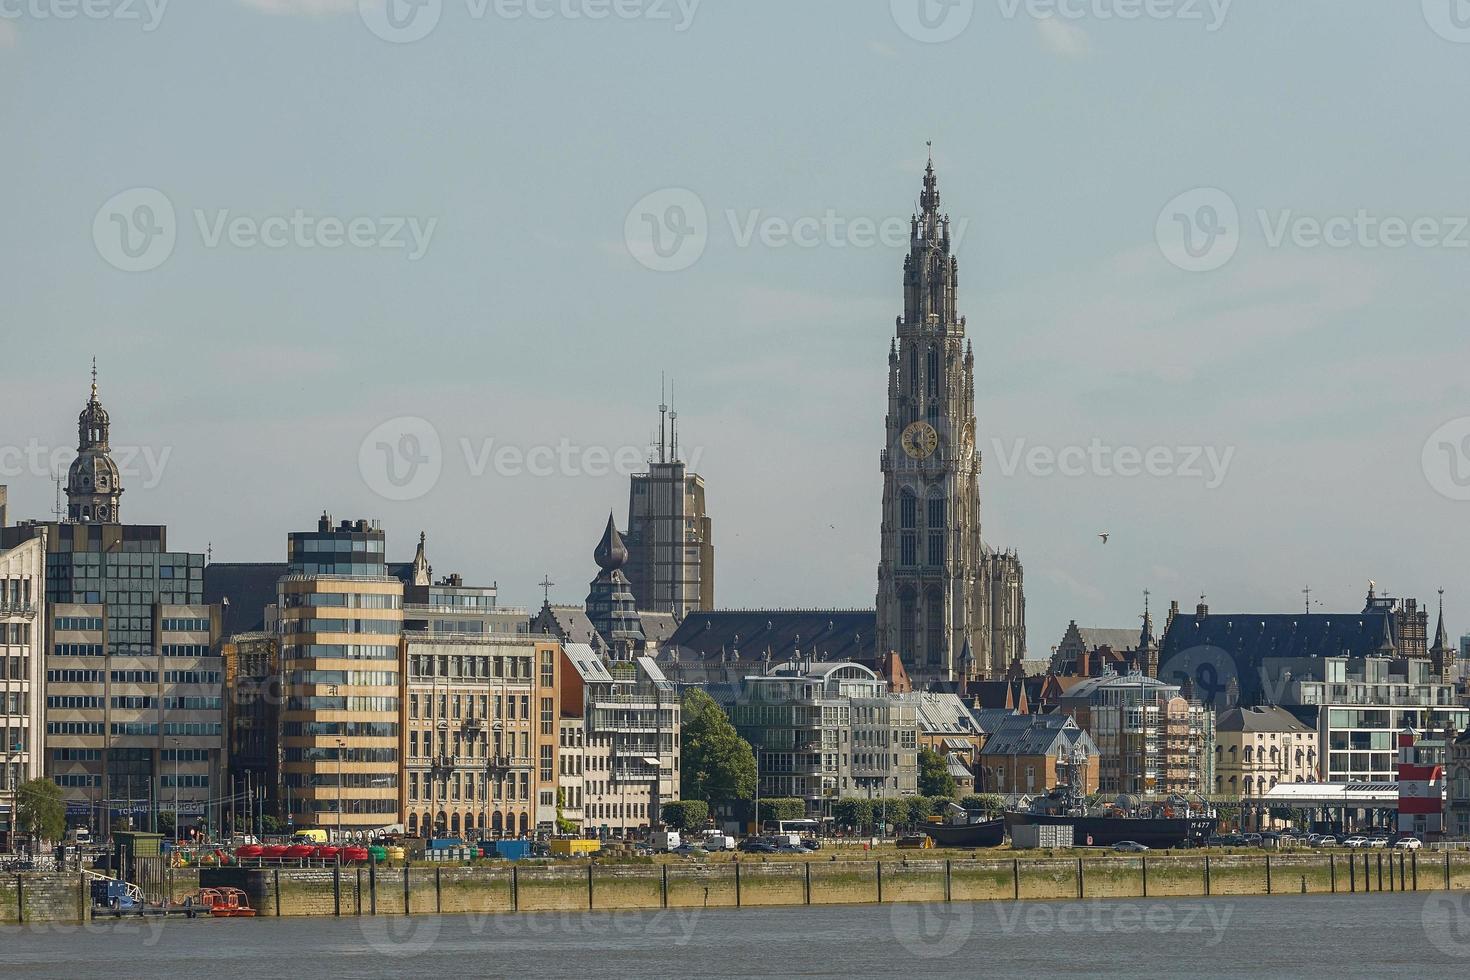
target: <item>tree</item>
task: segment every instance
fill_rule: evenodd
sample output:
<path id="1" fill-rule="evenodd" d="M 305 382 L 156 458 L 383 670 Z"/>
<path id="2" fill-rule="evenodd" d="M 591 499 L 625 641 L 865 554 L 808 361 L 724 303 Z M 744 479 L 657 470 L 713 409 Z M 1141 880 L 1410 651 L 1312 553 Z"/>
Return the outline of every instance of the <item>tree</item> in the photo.
<path id="1" fill-rule="evenodd" d="M 172 840 L 176 839 L 177 822 L 176 815 L 173 811 L 160 811 L 157 816 L 158 832 L 163 835 L 165 839 Z"/>
<path id="2" fill-rule="evenodd" d="M 63 802 L 61 789 L 49 779 L 35 778 L 21 785 L 18 790 L 17 827 L 35 840 L 59 841 L 65 834 L 65 806 Z"/>
<path id="3" fill-rule="evenodd" d="M 762 798 L 759 804 L 759 821 L 762 825 L 769 821 L 794 820 L 806 818 L 806 805 L 804 800 L 797 798 L 778 798 L 766 799 Z"/>
<path id="4" fill-rule="evenodd" d="M 953 797 L 957 791 L 957 783 L 948 770 L 947 761 L 943 755 L 929 748 L 920 748 L 918 783 L 920 794 L 926 796 Z"/>
<path id="5" fill-rule="evenodd" d="M 838 826 L 847 827 L 860 831 L 872 824 L 874 811 L 873 801 L 863 798 L 841 798 L 832 804 L 832 814 L 834 821 Z"/>
<path id="6" fill-rule="evenodd" d="M 261 832 L 267 835 L 275 835 L 280 834 L 283 830 L 283 825 L 280 819 L 270 814 L 264 814 L 260 816 Z"/>
<path id="7" fill-rule="evenodd" d="M 972 794 L 962 797 L 959 801 L 959 805 L 966 810 L 981 811 L 994 814 L 1004 808 L 1004 800 L 999 794 Z"/>
<path id="8" fill-rule="evenodd" d="M 709 816 L 709 806 L 704 800 L 682 800 L 666 803 L 662 809 L 662 820 L 671 830 L 686 831 L 697 830 L 705 825 Z"/>
<path id="9" fill-rule="evenodd" d="M 711 802 L 752 799 L 756 788 L 756 767 L 754 754 L 749 744 L 739 736 L 723 710 L 706 692 L 691 688 L 683 699 L 681 733 L 681 799 Z"/>

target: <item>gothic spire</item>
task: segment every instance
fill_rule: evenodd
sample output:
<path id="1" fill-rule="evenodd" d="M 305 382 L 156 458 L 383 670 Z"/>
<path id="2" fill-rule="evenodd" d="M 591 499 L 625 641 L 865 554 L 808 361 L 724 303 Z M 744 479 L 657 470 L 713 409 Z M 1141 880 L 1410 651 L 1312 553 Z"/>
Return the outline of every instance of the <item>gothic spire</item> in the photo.
<path id="1" fill-rule="evenodd" d="M 426 586 L 431 584 L 431 570 L 426 557 L 426 533 L 421 531 L 417 549 L 412 564 L 412 584 L 416 586 Z"/>
<path id="2" fill-rule="evenodd" d="M 932 155 L 932 141 L 927 141 L 926 145 L 929 149 L 928 159 L 923 180 L 923 192 L 921 196 L 921 210 L 924 215 L 937 215 L 940 201 L 940 197 L 937 188 L 937 179 L 934 171 Z"/>
<path id="3" fill-rule="evenodd" d="M 1446 652 L 1449 647 L 1443 612 L 1443 599 L 1444 589 L 1439 589 L 1439 606 L 1438 621 L 1432 652 Z"/>

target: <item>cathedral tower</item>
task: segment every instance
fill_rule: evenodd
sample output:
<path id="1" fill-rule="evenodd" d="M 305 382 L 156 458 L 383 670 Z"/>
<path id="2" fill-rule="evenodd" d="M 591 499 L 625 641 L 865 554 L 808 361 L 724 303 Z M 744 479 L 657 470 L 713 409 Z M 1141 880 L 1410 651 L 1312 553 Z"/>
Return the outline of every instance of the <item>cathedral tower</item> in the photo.
<path id="1" fill-rule="evenodd" d="M 964 678 L 1002 677 L 1012 661 L 1024 655 L 1024 598 L 1020 563 L 1014 553 L 991 553 L 981 538 L 979 483 L 982 459 L 976 448 L 973 350 L 965 335 L 966 320 L 957 313 L 958 264 L 951 252 L 950 219 L 939 211 L 940 196 L 931 158 L 925 170 L 919 212 L 911 220 L 911 247 L 903 266 L 904 312 L 896 321 L 896 335 L 890 344 L 885 448 L 881 456 L 883 496 L 877 615 L 880 651 L 898 651 L 911 677 L 926 683 L 952 683 Z"/>

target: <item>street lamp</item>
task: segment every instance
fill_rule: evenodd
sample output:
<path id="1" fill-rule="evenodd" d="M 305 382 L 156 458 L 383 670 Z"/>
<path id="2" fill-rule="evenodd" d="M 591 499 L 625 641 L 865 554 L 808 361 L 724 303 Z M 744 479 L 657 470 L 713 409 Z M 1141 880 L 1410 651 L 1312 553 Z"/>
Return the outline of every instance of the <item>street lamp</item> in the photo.
<path id="1" fill-rule="evenodd" d="M 176 842 L 179 838 L 179 822 L 180 816 L 179 807 L 180 757 L 179 738 L 175 737 L 169 740 L 174 747 L 175 759 L 175 785 L 173 819 L 173 835 Z"/>
<path id="2" fill-rule="evenodd" d="M 337 838 L 339 845 L 342 840 L 342 797 L 343 759 L 346 743 L 344 739 L 339 738 L 336 740 L 337 748 Z"/>

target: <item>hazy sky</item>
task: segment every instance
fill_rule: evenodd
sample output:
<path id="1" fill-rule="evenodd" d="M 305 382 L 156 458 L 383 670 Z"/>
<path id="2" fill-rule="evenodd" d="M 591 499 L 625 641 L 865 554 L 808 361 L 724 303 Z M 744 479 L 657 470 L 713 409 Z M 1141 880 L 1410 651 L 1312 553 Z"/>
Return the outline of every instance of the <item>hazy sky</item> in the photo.
<path id="1" fill-rule="evenodd" d="M 974 342 L 986 540 L 1019 549 L 1026 569 L 1031 653 L 1043 656 L 1073 617 L 1085 625 L 1136 626 L 1143 592 L 1224 610 L 1292 611 L 1309 584 L 1326 609 L 1359 609 L 1367 584 L 1429 600 L 1444 586 L 1454 629 L 1470 610 L 1469 230 L 1470 4 L 1237 0 L 798 0 L 391 0 L 175 0 L 0 0 L 0 171 L 4 178 L 0 459 L 16 518 L 50 513 L 47 451 L 66 464 L 94 353 L 116 444 L 131 451 L 124 518 L 169 524 L 171 544 L 231 561 L 283 559 L 287 531 L 312 526 L 318 513 L 382 519 L 393 556 L 406 560 L 423 528 L 437 572 L 499 582 L 506 602 L 535 605 L 548 572 L 560 601 L 582 600 L 607 510 L 626 520 L 628 463 L 646 452 L 664 370 L 675 380 L 683 448 L 708 480 L 722 606 L 871 606 L 875 591 L 886 356 L 900 297 L 901 242 L 931 138 L 945 206 L 960 226 L 961 302 Z"/>

